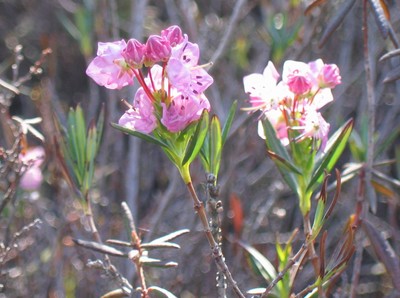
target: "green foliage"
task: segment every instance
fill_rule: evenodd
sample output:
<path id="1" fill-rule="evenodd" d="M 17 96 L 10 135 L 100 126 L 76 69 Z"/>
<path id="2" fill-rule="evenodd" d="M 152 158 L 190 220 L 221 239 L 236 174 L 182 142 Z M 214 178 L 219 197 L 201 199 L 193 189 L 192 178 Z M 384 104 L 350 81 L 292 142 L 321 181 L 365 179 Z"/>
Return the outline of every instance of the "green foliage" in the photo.
<path id="1" fill-rule="evenodd" d="M 100 113 L 97 122 L 92 121 L 87 129 L 86 126 L 86 121 L 82 109 L 79 104 L 75 109 L 70 109 L 67 120 L 67 126 L 64 131 L 64 138 L 62 143 L 62 147 L 64 155 L 69 171 L 67 174 L 75 184 L 75 186 L 81 193 L 83 197 L 86 197 L 92 185 L 94 173 L 94 161 L 99 149 L 104 122 L 104 108 Z"/>
<path id="2" fill-rule="evenodd" d="M 226 121 L 221 131 L 221 126 L 219 118 L 215 115 L 212 117 L 207 137 L 206 137 L 202 147 L 200 153 L 201 160 L 204 168 L 207 173 L 211 173 L 217 178 L 220 166 L 222 150 L 225 143 L 235 115 L 237 107 L 237 101 L 234 101 L 229 111 Z"/>

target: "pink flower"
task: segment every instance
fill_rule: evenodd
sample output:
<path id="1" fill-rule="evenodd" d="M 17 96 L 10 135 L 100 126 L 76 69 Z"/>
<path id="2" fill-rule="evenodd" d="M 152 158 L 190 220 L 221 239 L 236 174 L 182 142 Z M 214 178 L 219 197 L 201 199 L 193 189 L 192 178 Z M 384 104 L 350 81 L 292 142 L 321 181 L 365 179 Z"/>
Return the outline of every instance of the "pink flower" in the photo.
<path id="1" fill-rule="evenodd" d="M 277 89 L 277 82 L 280 75 L 271 61 L 269 61 L 262 74 L 255 73 L 244 77 L 243 80 L 245 92 L 249 95 L 251 106 L 266 110 L 272 109 L 278 106 Z"/>
<path id="2" fill-rule="evenodd" d="M 317 84 L 319 88 L 333 88 L 337 85 L 341 83 L 341 78 L 340 74 L 339 69 L 336 64 L 324 64 L 324 63 L 321 58 L 316 60 L 309 63 L 308 64 L 312 72 Z"/>
<path id="3" fill-rule="evenodd" d="M 290 91 L 298 95 L 302 95 L 309 92 L 313 86 L 313 79 L 309 65 L 305 63 L 296 61 L 289 60 L 284 63 L 283 70 L 282 79 L 283 77 L 283 82 L 289 86 Z"/>
<path id="4" fill-rule="evenodd" d="M 198 66 L 199 54 L 199 50 L 198 45 L 188 42 L 186 37 L 185 41 L 173 48 L 171 56 L 166 67 L 168 79 L 171 85 L 179 90 L 184 91 L 190 90 L 192 92 L 197 95 L 203 93 L 213 82 L 213 78 L 202 67 Z"/>
<path id="5" fill-rule="evenodd" d="M 179 91 L 173 95 L 170 105 L 168 106 L 164 103 L 162 103 L 163 111 L 161 122 L 170 132 L 177 132 L 181 131 L 187 127 L 191 123 L 199 119 L 204 109 L 210 111 L 210 105 L 208 100 L 202 93 L 199 97 L 192 94 L 186 94 Z"/>
<path id="6" fill-rule="evenodd" d="M 164 62 L 168 60 L 168 59 L 171 55 L 171 47 L 170 42 L 166 39 L 160 36 L 156 35 L 151 35 L 148 39 L 146 43 L 145 65 L 147 66 L 151 66 L 156 63 L 161 61 Z"/>
<path id="7" fill-rule="evenodd" d="M 321 87 L 333 88 L 337 85 L 341 83 L 341 77 L 339 72 L 339 68 L 334 64 L 325 64 L 323 67 L 321 72 L 319 76 L 319 79 Z"/>
<path id="8" fill-rule="evenodd" d="M 142 87 L 136 91 L 133 107 L 126 111 L 123 116 L 119 120 L 119 125 L 123 126 L 136 131 L 148 134 L 154 130 L 157 125 L 157 120 L 154 114 L 154 109 L 153 102 L 148 97 Z"/>
<path id="9" fill-rule="evenodd" d="M 98 48 L 97 55 L 89 65 L 85 73 L 94 80 L 99 85 L 111 89 L 120 89 L 123 87 L 133 84 L 134 75 L 132 71 L 125 61 L 121 53 L 126 46 L 125 40 L 121 40 L 121 41 L 105 43 L 98 43 Z"/>
<path id="10" fill-rule="evenodd" d="M 182 42 L 184 39 L 181 28 L 178 26 L 174 25 L 169 27 L 168 28 L 161 31 L 161 37 L 165 38 L 170 44 L 172 48 L 173 47 L 174 47 Z"/>
<path id="11" fill-rule="evenodd" d="M 126 47 L 122 50 L 122 55 L 127 63 L 134 68 L 138 69 L 142 67 L 143 66 L 144 58 L 145 58 L 146 46 L 135 39 L 130 39 L 127 43 Z"/>
<path id="12" fill-rule="evenodd" d="M 272 109 L 270 110 L 265 112 L 265 117 L 267 117 L 271 124 L 274 128 L 276 132 L 276 134 L 278 138 L 285 147 L 289 144 L 288 132 L 287 131 L 288 128 L 284 118 L 281 110 L 279 109 Z M 262 121 L 259 121 L 258 126 L 258 132 L 259 136 L 263 139 L 267 139 L 266 138 Z"/>
<path id="13" fill-rule="evenodd" d="M 40 167 L 45 157 L 45 152 L 43 147 L 39 146 L 40 147 L 29 148 L 25 154 L 20 154 L 19 158 L 26 166 L 23 167 L 24 173 L 20 179 L 20 187 L 27 191 L 33 191 L 39 189 L 40 186 L 43 180 L 43 175 Z"/>
<path id="14" fill-rule="evenodd" d="M 330 124 L 326 122 L 320 113 L 313 109 L 309 107 L 306 111 L 301 121 L 303 130 L 303 132 L 300 137 L 301 138 L 311 137 L 317 140 L 321 140 L 321 150 L 324 150 L 328 139 L 328 135 L 330 127 Z"/>

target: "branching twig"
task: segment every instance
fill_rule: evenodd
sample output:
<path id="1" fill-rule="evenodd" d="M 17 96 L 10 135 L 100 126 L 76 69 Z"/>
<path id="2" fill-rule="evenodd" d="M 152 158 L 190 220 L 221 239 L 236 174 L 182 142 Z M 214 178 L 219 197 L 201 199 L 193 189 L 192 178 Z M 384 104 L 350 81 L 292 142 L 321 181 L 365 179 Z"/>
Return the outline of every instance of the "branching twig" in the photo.
<path id="1" fill-rule="evenodd" d="M 224 273 L 228 283 L 233 289 L 235 293 L 238 297 L 245 298 L 244 294 L 242 293 L 232 275 L 226 263 L 225 262 L 223 254 L 219 246 L 212 235 L 208 220 L 203 203 L 199 199 L 193 186 L 192 182 L 188 182 L 187 186 L 193 200 L 194 208 L 200 219 L 207 239 L 209 243 L 212 252 L 212 256 L 217 264 L 218 270 Z"/>
<path id="2" fill-rule="evenodd" d="M 271 291 L 276 285 L 282 279 L 286 273 L 297 261 L 298 260 L 302 258 L 300 257 L 306 253 L 307 253 L 308 247 L 308 246 L 307 242 L 304 242 L 298 251 L 288 262 L 284 268 L 277 276 L 268 286 L 262 295 L 261 298 L 267 297 L 268 295 Z"/>

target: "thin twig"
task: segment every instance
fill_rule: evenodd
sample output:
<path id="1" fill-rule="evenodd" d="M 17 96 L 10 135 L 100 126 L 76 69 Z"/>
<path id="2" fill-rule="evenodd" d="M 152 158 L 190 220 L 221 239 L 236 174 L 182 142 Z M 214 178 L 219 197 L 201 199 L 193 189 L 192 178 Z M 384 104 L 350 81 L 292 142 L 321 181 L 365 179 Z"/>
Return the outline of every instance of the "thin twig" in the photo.
<path id="1" fill-rule="evenodd" d="M 222 202 L 218 200 L 219 192 L 219 186 L 217 183 L 216 178 L 213 174 L 209 173 L 207 176 L 207 195 L 208 197 L 207 202 L 207 206 L 210 216 L 210 221 L 211 231 L 219 246 L 222 247 L 221 224 Z M 226 279 L 222 271 L 218 270 L 216 274 L 216 282 L 218 298 L 226 298 Z"/>
<path id="2" fill-rule="evenodd" d="M 363 39 L 364 61 L 364 65 L 366 78 L 367 92 L 367 112 L 368 124 L 367 147 L 367 154 L 365 180 L 369 185 L 372 177 L 372 171 L 374 155 L 374 141 L 375 119 L 375 97 L 373 87 L 373 80 L 371 70 L 368 43 L 368 14 L 367 9 L 368 1 L 364 0 L 363 3 Z M 372 211 L 376 211 L 376 200 L 370 200 Z M 363 210 L 364 215 L 368 210 Z"/>
<path id="3" fill-rule="evenodd" d="M 193 186 L 192 181 L 186 184 L 193 200 L 194 208 L 200 219 L 207 239 L 209 243 L 212 252 L 212 256 L 219 270 L 224 273 L 228 283 L 233 289 L 235 293 L 238 297 L 245 298 L 244 294 L 242 293 L 232 275 L 226 263 L 221 249 L 215 240 L 211 232 L 207 216 L 205 210 L 204 205 L 199 199 Z"/>
<path id="4" fill-rule="evenodd" d="M 271 291 L 276 285 L 284 276 L 287 272 L 297 261 L 303 254 L 307 253 L 308 247 L 308 246 L 307 242 L 304 242 L 298 251 L 288 262 L 282 271 L 279 272 L 279 273 L 274 280 L 272 280 L 260 298 L 264 298 L 268 296 L 268 295 Z"/>

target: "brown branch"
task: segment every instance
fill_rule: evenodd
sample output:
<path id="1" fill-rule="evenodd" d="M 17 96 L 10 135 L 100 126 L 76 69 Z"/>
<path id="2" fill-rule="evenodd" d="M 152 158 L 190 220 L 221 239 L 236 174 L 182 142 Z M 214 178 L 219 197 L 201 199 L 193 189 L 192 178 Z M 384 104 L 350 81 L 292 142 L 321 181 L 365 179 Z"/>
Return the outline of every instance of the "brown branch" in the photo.
<path id="1" fill-rule="evenodd" d="M 242 293 L 232 275 L 226 263 L 221 249 L 218 244 L 215 240 L 211 232 L 207 216 L 205 210 L 204 205 L 199 199 L 193 186 L 192 181 L 186 184 L 191 195 L 194 205 L 194 209 L 198 215 L 201 221 L 205 234 L 210 246 L 214 260 L 215 261 L 219 271 L 223 272 L 223 273 L 226 278 L 228 283 L 233 289 L 237 297 L 245 298 L 244 294 Z"/>

